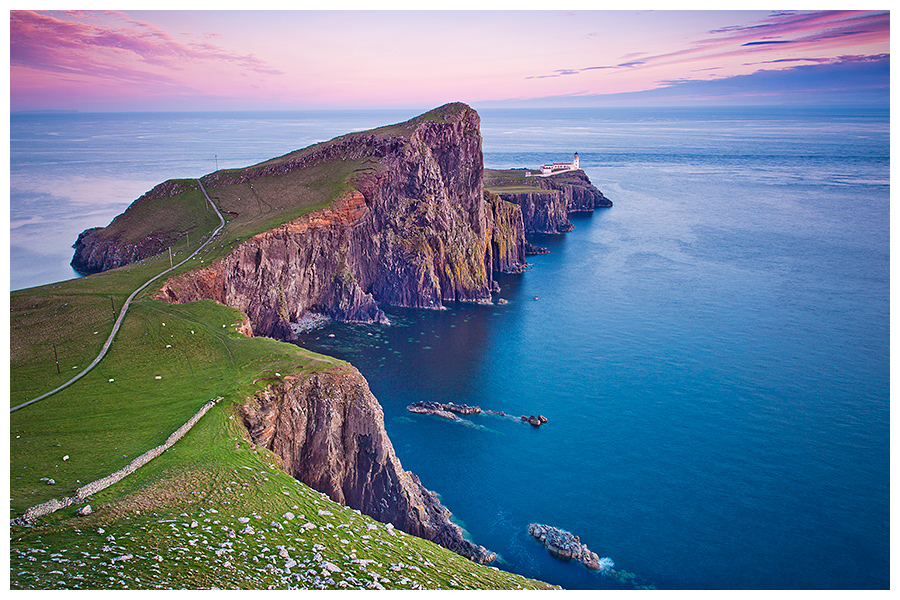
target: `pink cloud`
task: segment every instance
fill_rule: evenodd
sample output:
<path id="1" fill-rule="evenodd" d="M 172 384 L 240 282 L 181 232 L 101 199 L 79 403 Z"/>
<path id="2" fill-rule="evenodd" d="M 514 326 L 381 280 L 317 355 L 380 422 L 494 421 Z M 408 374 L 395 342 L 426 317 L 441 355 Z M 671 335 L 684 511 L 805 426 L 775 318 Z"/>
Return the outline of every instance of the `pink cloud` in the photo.
<path id="1" fill-rule="evenodd" d="M 528 76 L 527 80 L 567 75 L 599 69 L 649 68 L 745 56 L 749 53 L 763 53 L 792 51 L 815 52 L 828 52 L 832 50 L 866 45 L 881 44 L 887 47 L 889 40 L 889 13 L 865 11 L 825 11 L 812 13 L 779 12 L 772 14 L 758 22 L 747 25 L 725 27 L 708 31 L 709 35 L 680 49 L 651 56 L 644 53 L 633 53 L 628 57 L 641 55 L 641 60 L 605 66 L 560 69 L 548 74 Z M 821 57 L 829 61 L 835 57 Z M 776 60 L 762 61 L 770 64 Z"/>
<path id="2" fill-rule="evenodd" d="M 134 81 L 144 78 L 149 82 L 171 81 L 171 79 L 141 65 L 169 70 L 181 70 L 187 61 L 199 61 L 229 64 L 261 74 L 276 75 L 282 73 L 256 57 L 228 52 L 213 44 L 202 42 L 180 43 L 165 32 L 145 23 L 138 22 L 118 14 L 124 24 L 115 26 L 95 24 L 84 21 L 70 21 L 31 11 L 10 11 L 10 66 L 60 73 L 76 73 L 101 77 L 126 77 Z M 126 62 L 136 66 L 122 70 Z M 81 12 L 71 16 L 84 17 Z"/>

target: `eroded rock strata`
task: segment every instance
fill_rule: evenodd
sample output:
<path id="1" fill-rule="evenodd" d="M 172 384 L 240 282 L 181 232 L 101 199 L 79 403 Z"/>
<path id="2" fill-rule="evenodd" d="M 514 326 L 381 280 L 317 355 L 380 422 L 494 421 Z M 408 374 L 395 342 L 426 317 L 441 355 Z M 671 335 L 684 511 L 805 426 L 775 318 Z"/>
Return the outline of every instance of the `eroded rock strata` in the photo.
<path id="1" fill-rule="evenodd" d="M 328 495 L 335 501 L 356 509 L 384 523 L 389 523 L 406 532 L 435 542 L 479 563 L 492 562 L 497 554 L 466 540 L 460 527 L 449 521 L 450 513 L 440 502 L 434 493 L 426 489 L 415 474 L 403 470 L 385 430 L 382 409 L 359 372 L 350 367 L 325 371 L 306 377 L 287 378 L 285 382 L 270 386 L 255 395 L 242 409 L 242 417 L 253 442 L 269 449 L 281 458 L 285 470 L 295 478 Z"/>

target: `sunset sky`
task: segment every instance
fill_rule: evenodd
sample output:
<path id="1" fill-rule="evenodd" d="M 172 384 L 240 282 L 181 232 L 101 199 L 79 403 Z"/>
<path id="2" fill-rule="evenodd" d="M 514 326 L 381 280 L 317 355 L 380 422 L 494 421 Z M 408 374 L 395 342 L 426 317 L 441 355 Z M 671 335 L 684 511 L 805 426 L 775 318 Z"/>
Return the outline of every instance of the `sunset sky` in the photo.
<path id="1" fill-rule="evenodd" d="M 485 106 L 541 105 L 754 103 L 817 102 L 827 98 L 887 103 L 889 84 L 889 13 L 885 11 L 414 11 L 359 11 L 10 11 L 10 110 L 140 111 L 145 110 L 271 110 L 337 108 L 429 107 L 455 100 Z"/>

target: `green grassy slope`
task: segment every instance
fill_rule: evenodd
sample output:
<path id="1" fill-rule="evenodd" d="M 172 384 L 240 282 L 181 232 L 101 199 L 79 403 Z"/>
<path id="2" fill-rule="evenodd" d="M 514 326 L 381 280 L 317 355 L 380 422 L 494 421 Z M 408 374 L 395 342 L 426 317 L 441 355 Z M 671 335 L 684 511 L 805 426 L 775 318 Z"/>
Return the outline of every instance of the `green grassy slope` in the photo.
<path id="1" fill-rule="evenodd" d="M 395 531 L 334 503 L 281 471 L 273 454 L 250 444 L 234 408 L 256 390 L 287 375 L 345 368 L 346 363 L 266 338 L 247 338 L 234 331 L 242 317 L 238 311 L 206 301 L 178 306 L 143 298 L 134 303 L 108 355 L 96 369 L 64 391 L 10 414 L 10 478 L 11 518 L 38 503 L 71 495 L 77 487 L 116 471 L 142 453 L 161 443 L 212 397 L 225 397 L 180 442 L 149 464 L 89 500 L 96 513 L 76 518 L 73 506 L 43 518 L 33 527 L 11 527 L 11 588 L 168 588 L 367 587 L 372 579 L 387 588 L 493 588 L 544 587 L 540 583 L 478 565 L 426 541 Z M 50 331 L 84 333 L 104 321 L 105 294 L 90 294 L 90 279 L 99 291 L 125 295 L 110 280 L 130 281 L 121 270 L 17 293 L 17 303 L 29 306 L 30 328 L 17 328 L 20 350 L 12 367 L 11 392 L 17 398 L 26 372 L 55 371 L 53 363 L 33 350 Z M 66 328 L 60 328 L 59 305 L 73 307 L 101 305 L 96 311 L 79 311 Z M 253 533 L 239 533 L 246 527 L 237 518 L 249 518 Z M 322 575 L 326 561 L 341 570 Z M 297 561 L 288 572 L 284 569 L 289 560 Z M 291 558 L 280 556 L 282 546 Z"/>
<path id="2" fill-rule="evenodd" d="M 31 527 L 10 527 L 10 588 L 283 588 L 289 587 L 486 588 L 548 587 L 544 584 L 473 563 L 429 542 L 390 529 L 333 502 L 279 470 L 275 455 L 248 442 L 235 408 L 257 390 L 285 376 L 346 367 L 346 363 L 266 338 L 247 338 L 235 332 L 244 315 L 209 301 L 173 305 L 149 299 L 163 282 L 157 282 L 134 300 L 109 353 L 92 372 L 62 391 L 10 414 L 10 518 L 49 499 L 71 496 L 78 487 L 115 472 L 163 441 L 211 398 L 224 398 L 176 445 L 133 474 L 89 499 L 95 514 L 77 518 L 71 506 L 41 519 Z M 170 266 L 167 253 L 112 271 L 11 293 L 10 401 L 12 407 L 54 388 L 80 371 L 98 354 L 126 297 L 143 282 Z M 276 177 L 209 192 L 230 218 L 224 233 L 180 271 L 198 266 L 226 253 L 242 238 L 328 204 L 374 166 L 367 163 L 336 162 Z M 190 250 L 216 225 L 202 215 L 193 189 L 168 199 L 167 211 L 174 211 L 173 223 L 190 233 Z M 131 215 L 152 224 L 154 211 L 141 207 Z M 186 238 L 173 249 L 176 262 L 189 252 Z M 61 374 L 57 373 L 51 342 L 56 344 Z"/>

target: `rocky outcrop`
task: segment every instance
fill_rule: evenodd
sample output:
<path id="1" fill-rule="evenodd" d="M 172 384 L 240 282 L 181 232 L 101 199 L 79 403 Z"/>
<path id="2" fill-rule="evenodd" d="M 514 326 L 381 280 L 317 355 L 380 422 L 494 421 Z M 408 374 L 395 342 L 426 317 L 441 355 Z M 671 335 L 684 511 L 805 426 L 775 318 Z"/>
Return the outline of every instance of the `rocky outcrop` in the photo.
<path id="1" fill-rule="evenodd" d="M 345 137 L 313 149 L 295 160 L 249 170 L 235 180 L 278 175 L 322 161 L 347 157 L 377 160 L 383 168 L 352 181 L 354 188 L 326 208 L 256 235 L 240 244 L 230 255 L 203 269 L 192 271 L 168 280 L 156 297 L 176 303 L 210 298 L 244 311 L 249 317 L 255 334 L 290 338 L 289 323 L 312 311 L 342 321 L 377 322 L 386 320 L 379 304 L 436 309 L 451 301 L 491 302 L 494 271 L 521 271 L 525 264 L 524 228 L 519 207 L 483 192 L 480 120 L 476 112 L 463 104 L 449 105 L 395 128 L 388 138 L 366 133 Z M 203 181 L 210 186 L 228 185 L 231 180 L 211 178 Z"/>
<path id="2" fill-rule="evenodd" d="M 601 193 L 590 181 L 586 174 L 579 170 L 556 176 L 541 178 L 541 186 L 548 185 L 553 186 L 560 191 L 565 200 L 568 212 L 590 212 L 597 208 L 607 208 L 612 206 L 612 202 Z"/>
<path id="3" fill-rule="evenodd" d="M 483 411 L 479 406 L 460 405 L 453 403 L 442 403 L 430 401 L 420 401 L 407 406 L 407 410 L 413 413 L 434 415 L 451 420 L 458 420 L 457 414 L 479 414 Z"/>
<path id="4" fill-rule="evenodd" d="M 612 203 L 590 181 L 586 174 L 580 170 L 561 173 L 547 177 L 524 177 L 524 172 L 509 171 L 505 172 L 491 171 L 492 174 L 503 174 L 516 173 L 513 177 L 496 176 L 488 183 L 498 186 L 493 189 L 503 199 L 518 205 L 522 212 L 523 222 L 526 233 L 544 233 L 555 234 L 569 232 L 573 227 L 568 218 L 568 214 L 574 212 L 588 212 L 598 208 L 612 207 Z M 523 183 L 527 183 L 526 187 L 536 188 L 534 191 L 522 191 Z M 504 191 L 503 186 L 509 186 L 512 191 Z"/>
<path id="5" fill-rule="evenodd" d="M 79 273 L 88 274 L 100 272 L 120 267 L 158 254 L 170 246 L 182 234 L 171 232 L 152 234 L 135 241 L 130 241 L 128 232 L 133 212 L 130 208 L 115 218 L 106 228 L 96 227 L 87 229 L 80 233 L 72 247 L 76 250 L 70 265 Z M 171 197 L 197 186 L 182 180 L 169 180 L 158 185 L 135 201 L 132 206 L 139 206 L 155 200 Z"/>
<path id="6" fill-rule="evenodd" d="M 590 569 L 595 570 L 604 570 L 614 567 L 612 560 L 608 558 L 601 559 L 597 554 L 589 550 L 587 546 L 581 543 L 580 538 L 567 531 L 546 525 L 538 524 L 529 524 L 529 533 L 545 546 L 550 554 L 563 560 L 572 560 L 580 562 Z"/>
<path id="7" fill-rule="evenodd" d="M 271 386 L 256 394 L 242 409 L 242 418 L 253 442 L 269 449 L 281 458 L 285 470 L 294 477 L 339 502 L 409 533 L 435 542 L 476 562 L 487 563 L 496 558 L 496 554 L 466 540 L 461 529 L 449 520 L 450 512 L 441 504 L 436 495 L 425 488 L 414 474 L 403 470 L 384 428 L 383 412 L 364 379 L 354 368 L 350 367 L 320 372 L 307 377 L 290 376 L 282 383 Z"/>

